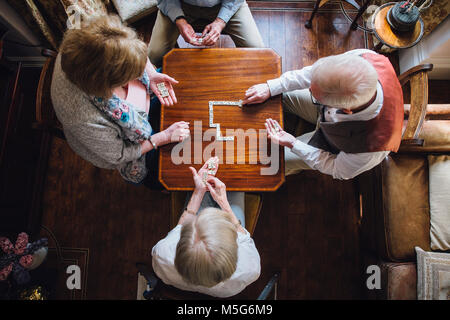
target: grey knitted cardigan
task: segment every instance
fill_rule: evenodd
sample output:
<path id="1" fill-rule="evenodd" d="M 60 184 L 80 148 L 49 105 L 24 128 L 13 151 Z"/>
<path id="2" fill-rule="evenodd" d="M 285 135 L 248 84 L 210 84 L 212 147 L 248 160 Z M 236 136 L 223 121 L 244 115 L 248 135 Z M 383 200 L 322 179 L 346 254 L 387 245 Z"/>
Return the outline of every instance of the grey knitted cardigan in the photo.
<path id="1" fill-rule="evenodd" d="M 82 91 L 68 79 L 61 67 L 61 57 L 59 54 L 55 62 L 51 88 L 51 97 L 56 114 L 63 127 L 64 133 L 70 146 L 79 156 L 93 164 L 94 166 L 107 169 L 120 169 L 132 161 L 139 159 L 141 156 L 141 147 L 139 143 L 133 143 L 125 139 L 121 127 L 111 121 L 91 103 L 89 96 Z"/>

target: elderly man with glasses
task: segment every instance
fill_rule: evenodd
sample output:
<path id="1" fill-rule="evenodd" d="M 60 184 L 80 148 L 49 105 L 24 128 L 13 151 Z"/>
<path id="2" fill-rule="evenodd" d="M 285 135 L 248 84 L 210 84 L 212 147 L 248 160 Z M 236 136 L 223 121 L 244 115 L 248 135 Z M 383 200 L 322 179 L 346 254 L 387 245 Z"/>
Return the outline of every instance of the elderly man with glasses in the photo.
<path id="1" fill-rule="evenodd" d="M 266 120 L 268 135 L 272 141 L 285 147 L 286 175 L 293 174 L 306 169 L 315 169 L 336 179 L 350 179 L 376 166 L 392 151 L 397 152 L 401 141 L 403 117 L 403 100 L 402 89 L 392 66 L 387 58 L 367 49 L 357 49 L 338 55 L 320 59 L 313 64 L 302 69 L 287 72 L 277 79 L 269 80 L 265 83 L 255 85 L 246 90 L 244 104 L 253 104 L 262 103 L 272 96 L 283 93 L 283 105 L 286 111 L 297 115 L 310 123 L 317 124 L 316 130 L 296 138 L 283 130 L 277 122 L 271 119 Z"/>

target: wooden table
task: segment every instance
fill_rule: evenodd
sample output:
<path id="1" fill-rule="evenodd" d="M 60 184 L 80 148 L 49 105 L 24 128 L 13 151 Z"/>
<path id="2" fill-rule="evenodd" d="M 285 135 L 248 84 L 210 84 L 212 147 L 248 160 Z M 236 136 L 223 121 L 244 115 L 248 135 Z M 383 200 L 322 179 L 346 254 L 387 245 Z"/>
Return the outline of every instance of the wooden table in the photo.
<path id="1" fill-rule="evenodd" d="M 262 164 L 259 154 L 259 143 L 267 143 L 267 154 L 272 154 L 271 145 L 265 134 L 265 118 L 277 119 L 283 127 L 281 96 L 272 97 L 263 104 L 251 106 L 214 106 L 214 123 L 220 123 L 222 136 L 226 136 L 227 129 L 243 129 L 235 132 L 233 141 L 218 141 L 213 137 L 209 137 L 208 141 L 201 141 L 205 131 L 214 132 L 217 128 L 210 128 L 209 117 L 209 101 L 238 101 L 243 99 L 245 91 L 251 86 L 281 76 L 281 59 L 273 50 L 268 49 L 174 49 L 163 58 L 163 71 L 180 82 L 175 87 L 178 103 L 172 107 L 161 106 L 161 131 L 177 121 L 190 121 L 191 140 L 186 143 L 191 152 L 188 163 L 175 164 L 170 156 L 175 143 L 161 147 L 159 162 L 159 180 L 169 190 L 192 190 L 194 185 L 189 166 L 199 169 L 205 160 L 202 155 L 204 150 L 210 150 L 212 140 L 217 147 L 223 146 L 223 154 L 213 152 L 212 155 L 218 155 L 221 161 L 217 175 L 227 186 L 228 191 L 276 191 L 284 181 L 284 153 L 282 148 L 277 146 L 278 152 L 279 169 L 272 175 L 261 175 L 260 169 L 270 167 L 270 164 Z M 264 135 L 255 135 L 257 144 L 244 136 L 251 133 L 258 133 L 261 129 Z M 200 125 L 195 133 L 194 121 L 202 121 Z M 249 163 L 252 158 L 257 163 Z"/>

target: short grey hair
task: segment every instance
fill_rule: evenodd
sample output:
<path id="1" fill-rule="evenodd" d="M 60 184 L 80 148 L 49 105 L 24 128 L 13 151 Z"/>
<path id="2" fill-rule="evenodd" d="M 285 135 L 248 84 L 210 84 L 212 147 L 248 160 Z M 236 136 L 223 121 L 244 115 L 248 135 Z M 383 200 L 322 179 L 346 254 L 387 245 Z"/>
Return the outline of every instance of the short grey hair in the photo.
<path id="1" fill-rule="evenodd" d="M 319 59 L 313 64 L 312 71 L 311 83 L 318 87 L 320 91 L 320 98 L 316 97 L 322 104 L 343 109 L 352 109 L 367 103 L 373 96 L 376 92 L 378 77 L 376 70 L 367 60 L 357 55 L 351 54 L 340 54 Z"/>

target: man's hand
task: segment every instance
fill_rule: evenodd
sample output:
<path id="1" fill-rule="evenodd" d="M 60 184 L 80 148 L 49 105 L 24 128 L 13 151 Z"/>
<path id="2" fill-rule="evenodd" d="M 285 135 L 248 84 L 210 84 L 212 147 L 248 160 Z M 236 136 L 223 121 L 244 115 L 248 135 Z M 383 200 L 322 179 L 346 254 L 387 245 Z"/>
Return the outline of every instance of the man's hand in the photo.
<path id="1" fill-rule="evenodd" d="M 262 83 L 253 86 L 248 89 L 245 94 L 245 99 L 243 100 L 243 104 L 256 104 L 265 102 L 271 96 L 269 87 L 267 83 Z"/>
<path id="2" fill-rule="evenodd" d="M 187 20 L 183 18 L 178 18 L 175 23 L 181 35 L 186 42 L 193 45 L 197 46 L 202 45 L 198 43 L 196 35 L 194 30 L 191 25 L 187 22 Z"/>
<path id="3" fill-rule="evenodd" d="M 214 45 L 219 38 L 222 31 L 225 28 L 226 24 L 222 19 L 218 18 L 216 18 L 212 23 L 206 26 L 202 34 L 203 40 L 202 45 L 209 46 L 210 46 Z"/>
<path id="4" fill-rule="evenodd" d="M 265 126 L 268 134 L 269 139 L 276 144 L 287 147 L 292 148 L 296 140 L 296 138 L 290 134 L 284 131 L 278 123 L 278 122 L 270 118 L 266 120 Z"/>

